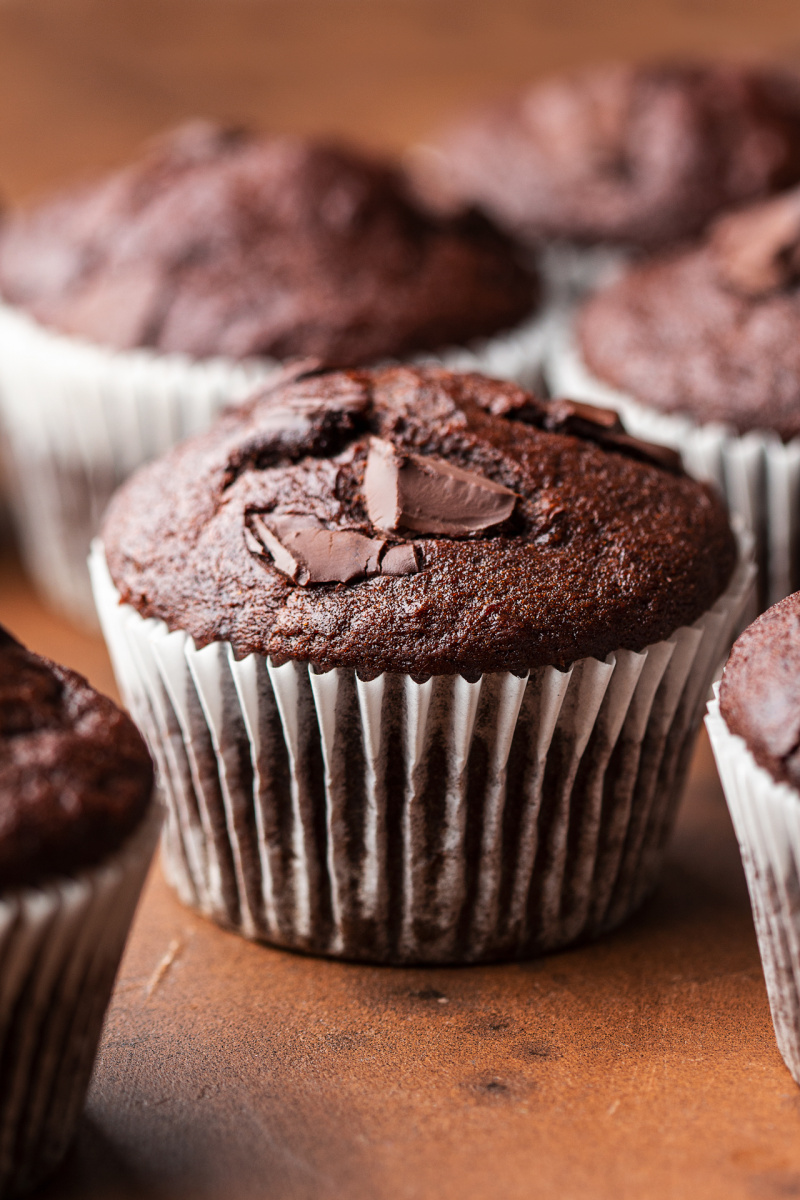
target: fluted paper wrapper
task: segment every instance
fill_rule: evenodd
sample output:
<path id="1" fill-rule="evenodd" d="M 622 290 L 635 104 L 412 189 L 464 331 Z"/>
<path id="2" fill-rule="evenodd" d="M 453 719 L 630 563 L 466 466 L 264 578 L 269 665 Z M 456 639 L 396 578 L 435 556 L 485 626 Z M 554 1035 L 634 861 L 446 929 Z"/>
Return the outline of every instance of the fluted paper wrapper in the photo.
<path id="1" fill-rule="evenodd" d="M 685 416 L 662 414 L 635 402 L 630 396 L 607 385 L 589 372 L 575 343 L 572 320 L 566 312 L 559 318 L 554 317 L 546 373 L 550 394 L 617 408 L 628 431 L 637 437 L 671 447 L 681 454 L 687 472 L 699 479 L 714 484 L 722 494 L 732 516 L 741 520 L 754 534 L 759 577 L 753 606 L 744 616 L 747 623 L 765 609 L 800 587 L 800 438 L 784 443 L 773 431 L 754 431 L 741 435 L 729 427 L 717 423 L 700 424 Z"/>
<path id="2" fill-rule="evenodd" d="M 781 1054 L 795 1081 L 800 1084 L 800 792 L 785 783 L 779 783 L 757 763 L 743 739 L 731 732 L 720 711 L 717 686 L 714 698 L 709 704 L 706 725 L 743 860 L 777 1043 Z"/>
<path id="3" fill-rule="evenodd" d="M 26 562 L 39 587 L 56 607 L 89 624 L 96 622 L 86 564 L 89 545 L 112 493 L 138 465 L 161 454 L 183 438 L 207 428 L 224 405 L 242 399 L 258 381 L 273 376 L 279 365 L 273 362 L 193 361 L 182 355 L 165 355 L 146 350 L 119 352 L 50 331 L 19 310 L 0 303 L 0 413 L 6 434 L 12 503 Z"/>
<path id="4" fill-rule="evenodd" d="M 0 1196 L 11 1196 L 33 1187 L 57 1166 L 75 1134 L 90 1079 L 110 993 L 160 827 L 161 813 L 155 806 L 121 849 L 103 864 L 39 888 L 21 888 L 0 898 L 0 1185 Z"/>
<path id="5" fill-rule="evenodd" d="M 164 846 L 168 874 L 184 901 L 249 937 L 311 952 L 378 962 L 467 962 L 528 956 L 616 926 L 652 888 L 712 675 L 751 583 L 752 569 L 745 555 L 727 592 L 701 620 L 639 653 L 621 650 L 602 661 L 583 659 L 565 671 L 542 667 L 524 677 L 496 672 L 471 683 L 459 676 L 438 676 L 421 683 L 396 673 L 363 682 L 352 669 L 321 673 L 293 660 L 278 667 L 256 654 L 237 661 L 227 642 L 197 648 L 190 637 L 121 604 L 98 543 L 90 559 L 96 600 L 122 694 L 154 752 L 168 809 Z"/>
<path id="6" fill-rule="evenodd" d="M 239 362 L 220 358 L 201 361 L 144 349 L 122 352 L 49 331 L 16 307 L 0 304 L 0 418 L 5 428 L 12 503 L 28 568 L 50 603 L 85 624 L 97 623 L 85 558 L 112 493 L 141 464 L 164 453 L 182 439 L 207 428 L 225 405 L 240 401 L 259 383 L 274 378 L 282 365 L 269 358 Z M 455 370 L 477 370 L 532 386 L 540 379 L 550 316 L 544 313 L 505 334 L 467 348 L 454 347 L 414 360 L 441 364 Z"/>

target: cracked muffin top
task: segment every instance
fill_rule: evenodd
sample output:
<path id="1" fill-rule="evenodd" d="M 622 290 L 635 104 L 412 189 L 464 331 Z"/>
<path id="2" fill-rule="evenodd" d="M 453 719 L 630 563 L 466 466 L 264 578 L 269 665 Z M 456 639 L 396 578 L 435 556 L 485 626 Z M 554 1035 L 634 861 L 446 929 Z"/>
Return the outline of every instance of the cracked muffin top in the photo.
<path id="1" fill-rule="evenodd" d="M 597 65 L 544 80 L 467 116 L 420 149 L 416 160 L 422 190 L 443 204 L 466 201 L 480 205 L 502 225 L 526 240 L 560 238 L 583 242 L 605 242 L 652 248 L 696 235 L 719 210 L 766 195 L 800 180 L 800 78 L 788 69 L 707 62 Z"/>
<path id="2" fill-rule="evenodd" d="M 436 368 L 392 367 L 298 376 L 223 415 L 211 431 L 190 440 L 134 475 L 113 499 L 102 533 L 108 564 L 122 601 L 191 635 L 199 646 L 218 640 L 230 642 L 237 658 L 256 651 L 279 663 L 291 659 L 357 670 L 363 679 L 391 670 L 420 678 L 447 673 L 522 672 L 543 665 L 564 666 L 587 655 L 602 659 L 615 648 L 641 649 L 700 617 L 722 593 L 732 573 L 737 551 L 722 505 L 708 488 L 682 474 L 673 453 L 625 435 L 615 413 L 564 401 L 545 404 L 514 385 Z"/>
<path id="3" fill-rule="evenodd" d="M 148 752 L 132 721 L 105 697 L 95 692 L 81 676 L 30 652 L 0 627 L 0 880 L 3 890 L 42 883 L 98 863 L 119 847 L 143 817 L 153 795 L 153 769 Z"/>
<path id="4" fill-rule="evenodd" d="M 720 688 L 720 711 L 731 732 L 743 738 L 757 762 L 778 781 L 800 788 L 800 593 L 794 593 L 767 610 L 738 637 L 724 671 Z"/>
<path id="5" fill-rule="evenodd" d="M 514 326 L 535 308 L 539 285 L 511 240 L 476 212 L 439 218 L 412 198 L 400 173 L 390 165 L 342 147 L 288 137 L 264 137 L 196 121 L 159 140 L 134 165 L 9 217 L 0 229 L 0 293 L 48 327 L 120 349 L 144 347 L 196 356 L 312 358 L 337 367 L 464 343 Z"/>
<path id="6" fill-rule="evenodd" d="M 578 319 L 577 336 L 582 356 L 594 375 L 647 405 L 667 413 L 685 413 L 702 422 L 720 421 L 743 433 L 753 429 L 770 429 L 787 441 L 800 432 L 800 187 L 717 219 L 702 242 L 688 249 L 659 257 L 631 268 L 619 281 L 589 297 Z"/>

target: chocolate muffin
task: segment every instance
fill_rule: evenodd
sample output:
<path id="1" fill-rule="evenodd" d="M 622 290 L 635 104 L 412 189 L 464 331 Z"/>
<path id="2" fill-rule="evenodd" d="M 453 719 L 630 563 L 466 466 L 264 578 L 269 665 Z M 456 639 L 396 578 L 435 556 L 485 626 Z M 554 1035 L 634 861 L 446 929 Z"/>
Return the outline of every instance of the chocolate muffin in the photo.
<path id="1" fill-rule="evenodd" d="M 156 837 L 158 818 L 153 806 L 153 769 L 146 747 L 132 722 L 109 700 L 97 694 L 82 677 L 29 652 L 0 627 L 0 946 L 4 985 L 0 1010 L 0 1187 L 4 1197 L 32 1187 L 55 1167 L 72 1140 L 86 1093 L 112 984 Z"/>
<path id="2" fill-rule="evenodd" d="M 366 672 L 404 672 L 420 679 L 435 674 L 519 671 L 605 655 L 620 646 L 637 651 L 699 618 L 726 588 L 737 555 L 723 509 L 707 490 L 677 472 L 675 455 L 625 439 L 616 429 L 616 416 L 563 404 L 548 407 L 514 385 L 432 369 L 390 368 L 307 377 L 263 395 L 141 472 L 114 499 L 102 532 L 111 574 L 124 602 L 189 634 L 198 646 L 225 640 L 239 658 L 250 653 Z M 305 528 L 330 532 L 330 579 L 288 573 L 275 555 L 297 541 Z M 474 511 L 485 496 L 487 510 L 471 528 L 459 510 L 458 474 L 448 489 L 444 463 L 475 481 Z M 411 470 L 410 495 L 397 500 L 399 517 L 372 494 L 371 474 L 396 490 Z M 397 545 L 414 550 L 403 570 L 386 574 L 380 564 Z M 376 561 L 349 557 L 351 534 Z M 409 525 L 408 509 L 424 512 Z"/>
<path id="3" fill-rule="evenodd" d="M 552 239 L 652 248 L 697 235 L 719 210 L 767 195 L 800 179 L 800 79 L 784 68 L 697 61 L 593 66 L 538 82 L 459 121 L 431 142 L 420 164 L 429 191 L 445 199 L 478 204 L 515 235 L 535 242 Z"/>
<path id="4" fill-rule="evenodd" d="M 797 336 L 800 313 L 800 188 L 718 219 L 700 243 L 632 267 L 621 280 L 588 298 L 577 319 L 575 347 L 563 346 L 552 356 L 552 386 L 571 389 L 582 398 L 617 402 L 632 433 L 657 438 L 683 450 L 690 471 L 714 482 L 725 492 L 730 508 L 751 524 L 759 536 L 762 569 L 761 607 L 800 586 L 800 522 L 794 498 L 800 477 L 800 355 Z"/>
<path id="5" fill-rule="evenodd" d="M 744 582 L 725 512 L 709 490 L 680 473 L 676 455 L 627 437 L 614 414 L 566 402 L 547 405 L 515 385 L 433 368 L 392 367 L 305 376 L 256 396 L 209 431 L 139 471 L 113 500 L 93 563 L 98 606 L 124 689 L 143 728 L 155 729 L 150 705 L 159 705 L 158 757 L 168 771 L 182 837 L 169 859 L 173 878 L 186 900 L 248 935 L 311 951 L 379 961 L 469 961 L 529 954 L 607 929 L 638 903 L 652 882 L 719 638 L 734 617 Z"/>
<path id="6" fill-rule="evenodd" d="M 742 633 L 735 644 L 725 669 L 720 687 L 720 712 L 731 732 L 743 739 L 754 758 L 777 782 L 783 782 L 800 791 L 800 594 L 794 593 L 768 610 Z"/>
<path id="7" fill-rule="evenodd" d="M 231 402 L 292 359 L 342 365 L 423 355 L 531 379 L 540 371 L 544 333 L 536 274 L 512 240 L 475 211 L 439 217 L 413 199 L 398 169 L 350 148 L 294 138 L 257 136 L 197 121 L 160 140 L 132 165 L 101 180 L 9 216 L 0 232 L 0 377 L 0 402 L 8 433 L 21 539 L 35 576 L 54 603 L 80 616 L 93 616 L 85 565 L 89 541 L 113 490 L 140 463 L 208 425 L 223 401 Z"/>
<path id="8" fill-rule="evenodd" d="M 103 180 L 11 217 L 0 231 L 0 293 L 54 329 L 121 349 L 147 347 L 197 358 L 264 356 L 279 360 L 310 357 L 343 366 L 465 343 L 520 323 L 536 305 L 536 283 L 511 241 L 475 212 L 439 219 L 411 199 L 396 168 L 346 148 L 287 137 L 260 137 L 197 122 L 160 141 L 141 161 Z"/>
<path id="9" fill-rule="evenodd" d="M 742 855 L 753 911 L 778 1047 L 796 1082 L 800 1083 L 800 904 L 800 757 L 797 746 L 800 741 L 800 593 L 794 593 L 767 611 L 742 633 L 735 644 L 706 719 L 708 730 Z"/>
<path id="10" fill-rule="evenodd" d="M 704 241 L 678 253 L 654 259 L 631 269 L 620 281 L 586 301 L 578 322 L 578 344 L 585 363 L 597 377 L 659 412 L 687 414 L 698 423 L 721 422 L 741 433 L 770 429 L 785 442 L 800 435 L 800 352 L 797 335 L 800 319 L 800 188 L 718 220 Z"/>

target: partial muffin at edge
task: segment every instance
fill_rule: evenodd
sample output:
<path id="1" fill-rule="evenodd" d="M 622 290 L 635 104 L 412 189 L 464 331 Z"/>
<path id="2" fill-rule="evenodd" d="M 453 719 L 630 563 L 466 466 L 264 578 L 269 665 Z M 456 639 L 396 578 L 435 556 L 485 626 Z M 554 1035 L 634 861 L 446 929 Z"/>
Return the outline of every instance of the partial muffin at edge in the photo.
<path id="1" fill-rule="evenodd" d="M 132 721 L 107 698 L 97 693 L 80 675 L 28 651 L 0 627 L 0 876 L 4 889 L 36 885 L 99 863 L 119 848 L 143 818 L 152 798 L 153 768 L 147 749 Z"/>
<path id="2" fill-rule="evenodd" d="M 719 218 L 705 238 L 692 247 L 633 266 L 620 280 L 588 298 L 576 322 L 579 348 L 587 367 L 599 378 L 640 403 L 663 413 L 685 413 L 700 423 L 721 422 L 741 433 L 757 429 L 774 431 L 786 442 L 800 433 L 800 195 L 800 189 L 794 189 L 775 198 Z"/>
<path id="3" fill-rule="evenodd" d="M 738 637 L 724 671 L 720 688 L 720 711 L 731 732 L 743 738 L 756 761 L 778 781 L 800 789 L 800 593 L 794 593 L 766 611 Z"/>

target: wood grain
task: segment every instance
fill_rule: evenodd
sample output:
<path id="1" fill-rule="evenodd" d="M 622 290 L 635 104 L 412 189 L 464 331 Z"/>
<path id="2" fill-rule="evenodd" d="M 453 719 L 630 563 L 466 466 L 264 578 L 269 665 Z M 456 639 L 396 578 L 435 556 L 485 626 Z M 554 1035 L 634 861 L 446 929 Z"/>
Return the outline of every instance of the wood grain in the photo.
<path id="1" fill-rule="evenodd" d="M 661 888 L 637 918 L 603 942 L 529 964 L 464 970 L 377 969 L 317 961 L 248 944 L 183 910 L 154 869 L 116 989 L 80 1140 L 69 1162 L 42 1195 L 54 1200 L 172 1198 L 307 1200 L 531 1200 L 666 1200 L 800 1196 L 800 1097 L 775 1048 L 739 858 L 707 746 L 702 741 Z M 399 149 L 458 105 L 548 70 L 598 57 L 693 51 L 795 54 L 800 48 L 797 0 L 615 0 L 496 0 L 487 4 L 453 0 L 0 0 L 0 193 L 14 202 L 48 185 L 125 159 L 143 136 L 196 112 L 254 121 L 265 127 L 358 136 L 375 145 Z M 114 689 L 108 659 L 99 639 L 68 627 L 35 600 L 12 555 L 0 556 L 0 618 L 36 649 L 83 670 L 101 689 Z"/>

